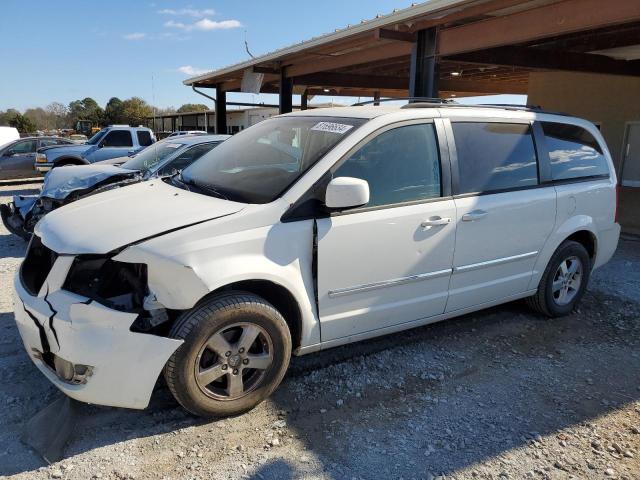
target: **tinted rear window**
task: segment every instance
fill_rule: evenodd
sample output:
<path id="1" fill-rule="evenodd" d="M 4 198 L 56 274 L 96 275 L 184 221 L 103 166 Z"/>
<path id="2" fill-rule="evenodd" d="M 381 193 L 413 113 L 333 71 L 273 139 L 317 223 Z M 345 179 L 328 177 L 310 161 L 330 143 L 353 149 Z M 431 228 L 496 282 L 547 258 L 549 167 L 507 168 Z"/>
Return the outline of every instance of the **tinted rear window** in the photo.
<path id="1" fill-rule="evenodd" d="M 567 124 L 548 122 L 542 122 L 542 126 L 545 136 L 550 158 L 552 178 L 556 180 L 562 180 L 605 175 L 609 173 L 606 159 L 600 146 L 591 133 L 579 126 Z"/>
<path id="2" fill-rule="evenodd" d="M 536 152 L 529 124 L 490 123 L 491 122 L 452 122 L 457 153 L 459 173 L 459 194 L 498 191 L 537 185 L 538 181 Z"/>

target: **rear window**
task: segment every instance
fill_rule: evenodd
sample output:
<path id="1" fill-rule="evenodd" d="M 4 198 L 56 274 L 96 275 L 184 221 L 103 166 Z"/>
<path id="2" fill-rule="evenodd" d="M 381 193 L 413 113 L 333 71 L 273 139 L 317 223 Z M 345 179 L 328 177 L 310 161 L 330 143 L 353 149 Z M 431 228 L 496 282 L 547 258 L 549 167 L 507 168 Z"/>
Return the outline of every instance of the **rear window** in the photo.
<path id="1" fill-rule="evenodd" d="M 567 124 L 548 122 L 542 122 L 542 126 L 545 136 L 551 164 L 551 172 L 553 180 L 561 180 L 600 176 L 609 174 L 607 162 L 601 147 L 591 133 L 579 126 Z"/>
<path id="2" fill-rule="evenodd" d="M 471 193 L 494 192 L 537 185 L 538 181 L 536 153 L 530 124 L 518 124 L 483 122 L 453 122 L 452 127 L 454 132 L 459 172 L 459 194 Z"/>
<path id="3" fill-rule="evenodd" d="M 141 131 L 137 131 L 137 136 L 139 145 L 142 146 L 148 146 L 152 144 L 153 143 L 150 132 L 145 130 L 139 130 Z"/>

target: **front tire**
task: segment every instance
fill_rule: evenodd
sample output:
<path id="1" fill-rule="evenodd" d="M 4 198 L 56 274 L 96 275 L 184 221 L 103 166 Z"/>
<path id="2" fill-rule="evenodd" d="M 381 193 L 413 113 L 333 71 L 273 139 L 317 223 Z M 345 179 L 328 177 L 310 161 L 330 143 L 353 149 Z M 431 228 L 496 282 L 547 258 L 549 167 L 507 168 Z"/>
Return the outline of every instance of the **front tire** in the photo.
<path id="1" fill-rule="evenodd" d="M 536 294 L 527 299 L 529 306 L 538 312 L 549 317 L 558 317 L 567 315 L 571 313 L 584 295 L 591 274 L 591 260 L 587 251 L 583 245 L 574 241 L 565 241 L 558 248 L 549 262 L 542 277 Z"/>
<path id="2" fill-rule="evenodd" d="M 242 292 L 231 292 L 215 296 L 200 304 L 176 321 L 170 333 L 169 337 L 184 340 L 183 344 L 170 358 L 165 366 L 164 375 L 167 383 L 176 400 L 188 411 L 201 417 L 214 417 L 236 415 L 250 410 L 267 398 L 279 385 L 287 370 L 291 353 L 291 336 L 286 322 L 280 313 L 267 301 L 254 294 Z"/>

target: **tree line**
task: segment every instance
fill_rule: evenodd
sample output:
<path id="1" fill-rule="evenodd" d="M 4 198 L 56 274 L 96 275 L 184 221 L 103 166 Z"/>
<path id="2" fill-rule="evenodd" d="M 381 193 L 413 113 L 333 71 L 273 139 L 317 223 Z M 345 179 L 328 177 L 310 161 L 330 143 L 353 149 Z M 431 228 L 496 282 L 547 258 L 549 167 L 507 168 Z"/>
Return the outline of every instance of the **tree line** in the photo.
<path id="1" fill-rule="evenodd" d="M 5 111 L 0 110 L 0 126 L 11 126 L 16 128 L 22 133 L 31 133 L 41 130 L 55 130 L 67 128 L 74 128 L 78 120 L 89 120 L 96 126 L 105 126 L 115 124 L 144 125 L 147 118 L 156 115 L 202 111 L 210 109 L 205 104 L 185 104 L 178 108 L 155 108 L 139 97 L 122 100 L 117 97 L 112 97 L 103 108 L 91 97 L 86 98 L 72 101 L 67 105 L 57 102 L 53 102 L 44 107 L 30 108 L 22 112 L 12 108 Z"/>

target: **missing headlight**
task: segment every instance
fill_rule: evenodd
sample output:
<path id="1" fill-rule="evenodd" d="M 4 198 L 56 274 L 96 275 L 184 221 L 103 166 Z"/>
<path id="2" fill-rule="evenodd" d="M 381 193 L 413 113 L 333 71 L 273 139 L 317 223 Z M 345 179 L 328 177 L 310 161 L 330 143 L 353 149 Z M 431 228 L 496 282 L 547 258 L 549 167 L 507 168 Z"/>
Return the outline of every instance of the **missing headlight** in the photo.
<path id="1" fill-rule="evenodd" d="M 104 305 L 118 310 L 130 312 L 142 312 L 144 299 L 148 293 L 147 280 L 147 268 L 145 264 L 129 263 L 114 261 L 109 257 L 101 255 L 79 255 L 74 260 L 63 286 L 65 290 L 93 299 Z"/>

